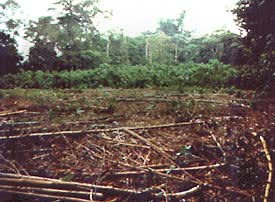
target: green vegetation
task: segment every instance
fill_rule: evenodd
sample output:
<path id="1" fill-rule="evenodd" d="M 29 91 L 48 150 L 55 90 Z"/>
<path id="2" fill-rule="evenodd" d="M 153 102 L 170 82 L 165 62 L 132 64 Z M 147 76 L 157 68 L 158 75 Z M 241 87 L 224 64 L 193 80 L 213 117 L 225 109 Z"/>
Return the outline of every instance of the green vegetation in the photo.
<path id="1" fill-rule="evenodd" d="M 135 66 L 118 66 L 102 65 L 98 68 L 87 70 L 65 71 L 56 72 L 30 71 L 25 71 L 21 73 L 11 75 L 11 74 L 3 76 L 0 85 L 1 88 L 12 88 L 16 87 L 29 88 L 90 88 L 101 87 L 124 88 L 164 87 L 197 86 L 215 88 L 219 88 L 225 86 L 227 83 L 228 79 L 236 75 L 236 70 L 228 65 L 223 64 L 216 60 L 211 60 L 209 63 L 205 64 L 188 63 L 175 66 L 163 65 Z"/>
<path id="2" fill-rule="evenodd" d="M 0 73 L 2 77 L 0 81 L 0 88 L 22 87 L 27 88 L 84 88 L 105 86 L 119 88 L 141 88 L 149 86 L 165 87 L 170 86 L 193 86 L 220 87 L 226 84 L 245 89 L 254 89 L 271 94 L 274 90 L 275 42 L 274 21 L 275 17 L 274 13 L 275 5 L 271 0 L 253 0 L 249 1 L 241 0 L 236 4 L 236 8 L 232 11 L 237 17 L 236 22 L 244 32 L 242 36 L 222 29 L 198 38 L 192 36 L 192 32 L 186 30 L 184 24 L 185 16 L 189 14 L 184 11 L 174 18 L 162 19 L 155 30 L 145 32 L 136 37 L 127 36 L 121 31 L 112 30 L 102 34 L 96 29 L 95 20 L 99 17 L 110 17 L 110 13 L 101 8 L 98 0 L 60 0 L 54 3 L 50 9 L 53 15 L 43 16 L 36 20 L 16 19 L 16 13 L 20 11 L 20 4 L 13 0 L 8 0 L 0 4 Z M 18 29 L 22 31 L 21 36 L 32 44 L 28 55 L 24 61 L 17 51 L 16 37 L 20 35 Z M 234 66 L 237 70 L 232 70 L 229 65 Z"/>
<path id="3" fill-rule="evenodd" d="M 262 0 L 264 1 L 254 0 L 247 1 L 245 0 L 239 0 L 236 8 L 233 12 L 237 15 L 237 22 L 240 27 L 247 33 L 243 40 L 243 44 L 245 45 L 248 59 L 242 69 L 240 76 L 240 82 L 241 86 L 259 89 L 264 91 L 265 93 L 274 94 L 275 86 L 275 33 L 274 24 L 275 26 L 275 6 L 274 1 L 270 0 Z"/>

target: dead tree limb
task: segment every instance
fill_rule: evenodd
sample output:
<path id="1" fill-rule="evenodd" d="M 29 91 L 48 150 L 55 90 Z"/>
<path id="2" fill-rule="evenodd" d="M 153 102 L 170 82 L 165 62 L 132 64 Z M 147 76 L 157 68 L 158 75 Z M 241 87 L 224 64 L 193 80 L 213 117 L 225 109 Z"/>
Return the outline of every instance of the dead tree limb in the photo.
<path id="1" fill-rule="evenodd" d="M 202 185 L 198 185 L 188 190 L 182 192 L 167 194 L 166 195 L 167 198 L 184 198 L 189 196 L 195 193 L 201 189 L 202 187 Z M 165 197 L 163 193 L 162 192 L 156 195 L 157 198 L 161 198 Z"/>
<path id="2" fill-rule="evenodd" d="M 34 197 L 49 199 L 54 199 L 58 200 L 58 199 L 74 202 L 92 202 L 89 200 L 81 199 L 72 197 L 58 196 L 46 194 L 37 193 L 33 193 L 28 191 L 22 191 L 6 189 L 1 189 L 0 187 L 0 192 L 4 193 L 17 194 L 29 196 Z"/>
<path id="3" fill-rule="evenodd" d="M 265 140 L 262 136 L 260 136 L 260 140 L 263 146 L 267 161 L 268 161 L 268 178 L 266 187 L 265 192 L 264 198 L 264 202 L 267 202 L 268 200 L 268 199 L 270 192 L 272 181 L 272 174 L 273 170 L 271 156 L 268 149 L 267 144 Z"/>
<path id="4" fill-rule="evenodd" d="M 96 191 L 96 193 L 98 192 L 109 195 L 127 196 L 130 195 L 139 195 L 141 192 L 133 190 L 128 189 L 124 189 L 110 186 L 103 186 L 85 183 L 73 182 L 68 182 L 56 179 L 38 177 L 22 175 L 12 174 L 0 173 L 0 185 L 21 186 L 36 187 L 61 189 L 66 189 L 78 191 L 79 190 L 89 191 L 92 189 Z"/>
<path id="5" fill-rule="evenodd" d="M 210 131 L 210 134 L 213 139 L 217 145 L 219 149 L 223 154 L 224 160 L 226 160 L 226 153 L 219 142 L 216 137 L 213 133 L 214 132 Z"/>
<path id="6" fill-rule="evenodd" d="M 21 114 L 27 112 L 27 110 L 19 110 L 21 111 L 11 112 L 6 112 L 0 113 L 0 117 L 3 117 L 12 115 L 16 115 Z"/>
<path id="7" fill-rule="evenodd" d="M 180 173 L 184 171 L 194 171 L 208 169 L 219 168 L 225 166 L 226 164 L 222 163 L 224 164 L 216 164 L 203 166 L 189 167 L 183 168 L 165 169 L 153 169 L 158 172 L 165 173 L 169 171 L 169 173 Z M 145 171 L 141 170 L 139 171 L 134 171 L 116 172 L 111 172 L 110 174 L 112 178 L 115 177 L 133 177 L 142 175 L 148 173 L 152 172 L 149 170 Z M 96 177 L 101 175 L 101 173 L 96 173 L 98 174 L 90 174 L 90 176 Z M 88 173 L 84 173 L 82 174 L 87 174 L 89 175 Z"/>
<path id="8" fill-rule="evenodd" d="M 122 130 L 134 137 L 140 140 L 145 143 L 149 146 L 154 150 L 159 153 L 163 156 L 172 164 L 178 167 L 179 167 L 174 161 L 170 155 L 154 144 L 148 140 L 144 138 L 136 133 L 132 131 L 127 128 L 125 128 Z"/>
<path id="9" fill-rule="evenodd" d="M 150 129 L 166 128 L 173 127 L 187 126 L 190 125 L 201 124 L 204 122 L 183 122 L 181 123 L 175 123 L 159 125 L 146 126 L 130 127 L 124 127 L 105 129 L 86 130 L 70 131 L 61 131 L 57 132 L 37 133 L 33 133 L 25 135 L 12 136 L 0 137 L 0 141 L 3 140 L 7 140 L 24 138 L 31 137 L 42 137 L 49 136 L 76 135 L 83 135 L 91 133 L 109 132 L 116 131 L 120 131 L 125 129 L 126 128 L 130 130 Z"/>
<path id="10" fill-rule="evenodd" d="M 38 192 L 44 194 L 46 193 L 52 195 L 66 196 L 82 198 L 89 198 L 89 197 L 91 193 L 87 191 L 75 191 L 71 190 L 55 189 L 44 188 L 32 187 L 14 186 L 0 185 L 0 189 L 22 191 L 29 191 Z M 101 198 L 103 197 L 103 194 L 97 193 L 93 193 L 94 197 Z"/>

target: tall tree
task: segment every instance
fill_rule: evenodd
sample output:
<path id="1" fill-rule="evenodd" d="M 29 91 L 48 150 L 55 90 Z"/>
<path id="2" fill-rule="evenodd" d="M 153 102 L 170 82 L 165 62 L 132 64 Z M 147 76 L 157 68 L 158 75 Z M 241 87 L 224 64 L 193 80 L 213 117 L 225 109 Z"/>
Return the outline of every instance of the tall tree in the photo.
<path id="1" fill-rule="evenodd" d="M 59 60 L 57 69 L 81 69 L 94 67 L 103 62 L 103 60 L 106 56 L 106 52 L 103 52 L 105 48 L 105 43 L 100 34 L 96 29 L 94 23 L 94 19 L 98 14 L 102 14 L 105 12 L 98 8 L 98 0 L 60 0 L 54 4 L 54 8 L 49 9 L 57 13 L 56 18 L 50 17 L 42 17 L 36 22 L 30 22 L 30 23 L 25 36 L 35 44 L 38 44 L 39 49 L 36 48 L 34 53 L 43 49 L 42 43 L 45 44 L 45 52 L 49 51 L 49 47 L 53 48 L 50 55 L 54 55 L 53 50 L 59 55 Z M 41 51 L 42 57 L 46 56 Z M 42 59 L 46 61 L 46 58 Z"/>
<path id="2" fill-rule="evenodd" d="M 127 37 L 128 51 L 128 55 L 130 64 L 133 65 L 142 65 L 146 64 L 146 38 L 145 40 L 144 36 L 139 36 L 133 38 Z"/>
<path id="3" fill-rule="evenodd" d="M 175 47 L 173 42 L 171 38 L 163 32 L 158 32 L 154 34 L 147 38 L 148 53 L 148 57 L 149 63 L 168 64 L 172 64 L 174 61 L 174 53 L 173 51 Z"/>
<path id="4" fill-rule="evenodd" d="M 195 38 L 190 40 L 185 46 L 180 53 L 179 58 L 179 62 L 185 62 L 192 61 L 200 63 L 208 63 L 212 59 L 216 59 L 226 64 L 237 65 L 241 65 L 245 63 L 245 50 L 241 42 L 241 37 L 238 35 L 225 30 L 217 30 L 211 34 L 203 36 L 199 38 Z"/>
<path id="5" fill-rule="evenodd" d="M 262 53 L 268 52 L 275 51 L 275 5 L 274 0 L 240 0 L 237 4 L 237 8 L 233 11 L 237 16 L 237 23 L 242 29 L 245 35 L 246 33 L 245 39 L 245 43 L 252 51 L 253 57 L 251 57 L 252 61 L 250 62 L 254 62 L 259 58 Z"/>
<path id="6" fill-rule="evenodd" d="M 71 50 L 73 51 L 86 49 L 92 47 L 93 40 L 97 37 L 98 32 L 94 24 L 94 18 L 99 14 L 105 13 L 98 6 L 98 0 L 83 0 L 79 1 L 73 0 L 61 0 L 56 2 L 57 8 L 54 9 L 58 10 L 60 7 L 62 8 L 57 19 L 62 31 L 63 45 L 63 50 Z"/>
<path id="7" fill-rule="evenodd" d="M 26 62 L 27 68 L 28 68 L 32 70 L 37 70 L 50 71 L 58 69 L 57 63 L 58 61 L 57 53 L 55 50 L 55 48 L 54 43 L 50 42 L 46 42 L 45 40 L 37 40 L 34 45 L 34 46 L 30 48 L 29 54 L 29 58 L 27 64 Z"/>
<path id="8" fill-rule="evenodd" d="M 32 43 L 40 42 L 41 44 L 41 41 L 48 43 L 50 43 L 48 42 L 54 43 L 55 47 L 60 51 L 62 50 L 62 47 L 60 43 L 61 33 L 61 28 L 58 23 L 54 23 L 53 17 L 49 16 L 39 17 L 38 21 L 30 21 L 29 24 L 26 29 L 25 34 L 25 39 L 26 39 Z"/>
<path id="9" fill-rule="evenodd" d="M 100 40 L 100 35 L 94 24 L 94 18 L 100 14 L 104 14 L 104 11 L 99 8 L 98 4 L 99 0 L 82 0 L 78 1 L 74 0 L 61 0 L 57 2 L 56 1 L 57 9 L 60 7 L 62 8 L 57 19 L 61 29 L 61 35 L 60 42 L 63 59 L 65 63 L 65 68 L 76 69 L 90 68 L 98 65 L 104 56 L 101 51 L 103 47 L 99 47 L 101 43 L 97 43 L 96 41 Z"/>
<path id="10" fill-rule="evenodd" d="M 251 53 L 251 56 L 249 57 L 248 64 L 255 70 L 254 79 L 253 83 L 257 83 L 258 87 L 266 86 L 266 87 L 274 90 L 275 88 L 275 26 L 275 5 L 274 0 L 239 0 L 236 9 L 233 10 L 237 17 L 237 24 L 242 28 L 244 36 L 244 43 Z"/>
<path id="11" fill-rule="evenodd" d="M 58 59 L 57 56 L 57 52 L 61 53 L 62 48 L 59 42 L 61 37 L 61 29 L 59 25 L 54 23 L 54 19 L 49 16 L 44 17 L 40 17 L 37 21 L 30 21 L 28 26 L 25 32 L 25 38 L 29 41 L 35 45 L 30 48 L 28 58 L 24 65 L 24 69 L 39 70 L 45 70 L 43 71 L 49 70 L 49 71 L 58 69 L 57 63 Z"/>
<path id="12" fill-rule="evenodd" d="M 171 37 L 171 39 L 174 44 L 174 62 L 178 62 L 179 53 L 180 53 L 182 49 L 186 44 L 187 40 L 190 36 L 190 32 L 184 30 L 184 25 L 185 11 L 183 11 L 179 16 L 178 18 L 164 19 L 159 22 L 159 26 L 158 31 L 160 31 L 164 32 L 167 36 Z"/>
<path id="13" fill-rule="evenodd" d="M 11 36 L 3 32 L 0 32 L 0 75 L 3 75 L 9 73 L 14 73 L 18 71 L 18 67 L 22 58 L 17 52 L 16 43 L 14 39 L 10 37 Z"/>
<path id="14" fill-rule="evenodd" d="M 14 0 L 7 0 L 3 3 L 0 3 L 0 21 L 2 32 L 3 30 L 6 34 L 7 33 L 13 37 L 19 34 L 18 31 L 20 27 L 22 21 L 18 18 L 16 16 L 17 12 L 18 14 L 18 9 L 20 8 L 19 4 Z"/>
<path id="15" fill-rule="evenodd" d="M 129 64 L 128 48 L 127 37 L 121 32 L 115 33 L 117 32 L 111 32 L 109 36 L 110 45 L 110 49 L 109 56 L 111 60 L 111 64 L 115 65 L 124 64 Z"/>

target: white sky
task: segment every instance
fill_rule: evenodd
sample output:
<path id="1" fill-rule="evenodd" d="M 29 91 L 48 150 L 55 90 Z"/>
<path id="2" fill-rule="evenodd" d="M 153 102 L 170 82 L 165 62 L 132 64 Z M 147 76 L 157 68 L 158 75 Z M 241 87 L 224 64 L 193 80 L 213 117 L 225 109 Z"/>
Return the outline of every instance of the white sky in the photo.
<path id="1" fill-rule="evenodd" d="M 153 31 L 157 26 L 158 21 L 163 18 L 176 18 L 184 9 L 186 13 L 185 25 L 187 30 L 194 31 L 196 35 L 200 35 L 212 32 L 223 27 L 234 32 L 239 32 L 233 20 L 234 16 L 228 11 L 232 9 L 237 1 L 238 0 L 101 0 L 101 5 L 104 10 L 112 10 L 113 14 L 112 18 L 110 20 L 106 19 L 98 23 L 100 30 L 105 31 L 112 29 L 123 29 L 126 34 L 133 36 L 140 34 L 142 32 L 149 30 Z M 51 5 L 52 2 L 56 2 L 58 0 L 17 0 L 21 5 L 23 10 L 32 18 L 47 15 L 47 10 Z"/>
<path id="2" fill-rule="evenodd" d="M 150 30 L 151 31 L 155 30 L 160 19 L 169 18 L 177 18 L 182 11 L 186 10 L 185 29 L 193 32 L 193 36 L 200 36 L 214 31 L 221 28 L 224 28 L 233 32 L 239 33 L 238 29 L 234 22 L 234 17 L 230 11 L 238 0 L 101 0 L 100 4 L 102 9 L 112 11 L 113 15 L 110 19 L 104 19 L 98 20 L 97 24 L 100 31 L 116 30 L 123 29 L 125 34 L 132 36 L 136 36 L 143 32 Z M 35 19 L 41 16 L 49 15 L 47 9 L 52 6 L 52 3 L 59 0 L 17 0 L 21 7 L 21 9 L 29 19 Z M 22 39 L 18 41 L 20 52 L 27 53 L 30 44 Z M 0 3 L 7 1 L 5 0 L 0 0 Z"/>

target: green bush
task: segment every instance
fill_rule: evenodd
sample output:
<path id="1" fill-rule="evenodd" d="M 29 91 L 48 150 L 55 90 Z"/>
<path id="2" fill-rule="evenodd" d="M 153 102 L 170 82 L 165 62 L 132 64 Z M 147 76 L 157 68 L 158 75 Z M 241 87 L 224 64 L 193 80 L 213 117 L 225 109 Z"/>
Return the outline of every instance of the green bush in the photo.
<path id="1" fill-rule="evenodd" d="M 107 64 L 101 65 L 97 68 L 88 70 L 62 71 L 58 72 L 27 71 L 13 75 L 8 75 L 4 76 L 0 83 L 0 88 L 11 88 L 15 87 L 30 88 L 92 88 L 101 87 L 124 88 L 134 88 L 157 87 L 177 87 L 194 86 L 214 88 L 219 88 L 224 86 L 227 82 L 229 78 L 236 75 L 236 70 L 229 66 L 221 63 L 217 60 L 212 60 L 206 64 L 188 63 L 175 66 L 163 65 L 158 65 L 156 64 L 148 66 L 111 66 Z"/>

